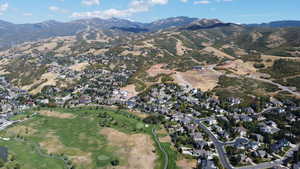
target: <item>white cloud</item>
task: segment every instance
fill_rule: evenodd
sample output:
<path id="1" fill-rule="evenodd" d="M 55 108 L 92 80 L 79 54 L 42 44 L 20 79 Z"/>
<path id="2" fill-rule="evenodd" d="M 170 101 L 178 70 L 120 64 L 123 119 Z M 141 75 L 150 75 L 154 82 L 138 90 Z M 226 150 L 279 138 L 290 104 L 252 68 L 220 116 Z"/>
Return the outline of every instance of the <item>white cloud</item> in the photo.
<path id="1" fill-rule="evenodd" d="M 168 0 L 132 0 L 127 9 L 121 9 L 123 10 L 115 9 L 113 8 L 101 11 L 99 10 L 95 11 L 83 12 L 74 12 L 71 16 L 71 17 L 80 18 L 88 18 L 95 17 L 99 18 L 106 19 L 114 17 L 121 17 L 119 18 L 131 16 L 134 14 L 142 12 L 146 12 L 150 10 L 151 8 L 152 7 L 156 5 L 164 5 L 168 3 Z"/>
<path id="2" fill-rule="evenodd" d="M 0 4 L 0 15 L 1 15 L 7 10 L 9 6 L 8 3 L 3 3 L 5 4 Z"/>
<path id="3" fill-rule="evenodd" d="M 100 0 L 82 0 L 82 4 L 87 5 L 85 6 L 99 5 L 100 5 Z"/>
<path id="4" fill-rule="evenodd" d="M 210 4 L 211 2 L 207 0 L 202 0 L 198 1 L 195 1 L 194 4 Z"/>
<path id="5" fill-rule="evenodd" d="M 30 13 L 23 13 L 24 16 L 32 16 L 34 14 Z"/>
<path id="6" fill-rule="evenodd" d="M 188 2 L 188 0 L 179 0 L 184 3 Z"/>
<path id="7" fill-rule="evenodd" d="M 63 14 L 70 12 L 67 10 L 63 9 L 56 6 L 50 6 L 47 8 L 51 11 L 59 13 L 65 13 Z"/>
<path id="8" fill-rule="evenodd" d="M 150 0 L 150 3 L 155 4 L 153 5 L 157 4 L 164 5 L 168 3 L 168 0 Z"/>

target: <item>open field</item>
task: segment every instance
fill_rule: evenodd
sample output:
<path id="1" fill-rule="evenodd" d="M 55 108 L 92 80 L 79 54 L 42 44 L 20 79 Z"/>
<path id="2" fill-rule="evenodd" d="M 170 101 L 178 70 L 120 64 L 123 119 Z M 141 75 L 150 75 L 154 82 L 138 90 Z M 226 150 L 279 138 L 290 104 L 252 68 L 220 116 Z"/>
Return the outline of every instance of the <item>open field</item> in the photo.
<path id="1" fill-rule="evenodd" d="M 154 153 L 155 149 L 154 144 L 150 136 L 149 135 L 141 134 L 128 134 L 120 132 L 114 129 L 109 128 L 105 128 L 101 130 L 101 134 L 107 137 L 108 142 L 109 140 L 109 145 L 113 146 L 118 148 L 117 152 L 121 158 L 127 162 L 128 163 L 124 166 L 120 166 L 116 167 L 113 168 L 122 169 L 128 169 L 126 168 L 135 169 L 141 169 L 139 168 L 148 169 L 153 169 L 155 166 L 156 154 Z"/>
<path id="2" fill-rule="evenodd" d="M 31 119 L 25 122 L 18 124 L 0 132 L 0 136 L 4 138 L 10 138 L 10 141 L 0 141 L 0 146 L 8 147 L 10 155 L 14 155 L 15 159 L 14 163 L 17 163 L 25 169 L 61 169 L 66 168 L 66 165 L 73 166 L 77 169 L 116 168 L 122 169 L 129 168 L 160 168 L 161 157 L 156 149 L 156 145 L 151 134 L 152 125 L 146 126 L 139 117 L 125 111 L 109 109 L 93 108 L 75 108 L 71 109 L 53 109 L 33 110 L 39 113 Z M 112 165 L 114 161 L 117 162 L 117 166 Z"/>
<path id="3" fill-rule="evenodd" d="M 150 77 L 154 77 L 160 74 L 171 74 L 175 72 L 175 71 L 162 68 L 167 65 L 161 64 L 156 64 L 158 65 L 153 65 L 151 68 L 147 70 L 147 72 Z"/>
<path id="4" fill-rule="evenodd" d="M 200 71 L 192 71 L 182 72 L 178 72 L 172 76 L 175 80 L 175 82 L 181 85 L 187 85 L 194 88 L 198 88 L 202 90 L 202 91 L 206 91 L 211 90 L 217 86 L 219 77 L 220 75 L 215 72 L 211 70 L 204 70 Z"/>

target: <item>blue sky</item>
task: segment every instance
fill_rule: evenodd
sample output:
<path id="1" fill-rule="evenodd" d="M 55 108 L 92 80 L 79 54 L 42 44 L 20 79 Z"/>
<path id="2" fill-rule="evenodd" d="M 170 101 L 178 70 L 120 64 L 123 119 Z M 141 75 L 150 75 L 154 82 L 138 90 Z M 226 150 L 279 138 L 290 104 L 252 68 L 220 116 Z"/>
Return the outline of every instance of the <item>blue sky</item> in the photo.
<path id="1" fill-rule="evenodd" d="M 143 22 L 148 22 L 164 18 L 178 16 L 185 16 L 203 18 L 217 18 L 225 22 L 246 23 L 257 23 L 278 20 L 300 20 L 300 0 L 0 0 L 0 20 L 4 20 L 16 23 L 28 23 L 39 22 L 49 20 L 67 21 L 90 17 L 108 18 L 113 17 L 123 18 Z"/>

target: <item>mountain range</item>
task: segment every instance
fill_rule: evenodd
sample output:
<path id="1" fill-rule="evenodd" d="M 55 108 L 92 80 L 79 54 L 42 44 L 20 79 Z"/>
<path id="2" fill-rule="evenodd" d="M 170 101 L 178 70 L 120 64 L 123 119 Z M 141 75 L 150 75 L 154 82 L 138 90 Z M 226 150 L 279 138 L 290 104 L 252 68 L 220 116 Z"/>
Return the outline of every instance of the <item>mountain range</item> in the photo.
<path id="1" fill-rule="evenodd" d="M 180 17 L 174 17 L 160 20 L 149 23 L 143 23 L 131 21 L 123 19 L 119 19 L 115 18 L 107 19 L 94 18 L 77 20 L 69 22 L 60 22 L 52 20 L 47 21 L 39 23 L 27 24 L 15 24 L 8 22 L 0 20 L 0 49 L 5 49 L 18 44 L 29 41 L 34 41 L 47 38 L 61 36 L 72 36 L 84 30 L 92 28 L 96 29 L 105 30 L 111 29 L 116 30 L 127 32 L 139 33 L 144 32 L 152 32 L 164 29 L 167 29 L 176 27 L 180 29 L 194 30 L 199 29 L 206 29 L 225 26 L 229 26 L 233 23 L 224 23 L 216 19 L 204 19 L 184 17 L 182 16 Z M 242 25 L 248 27 L 292 27 L 296 27 L 300 26 L 300 21 L 278 21 L 269 23 Z"/>

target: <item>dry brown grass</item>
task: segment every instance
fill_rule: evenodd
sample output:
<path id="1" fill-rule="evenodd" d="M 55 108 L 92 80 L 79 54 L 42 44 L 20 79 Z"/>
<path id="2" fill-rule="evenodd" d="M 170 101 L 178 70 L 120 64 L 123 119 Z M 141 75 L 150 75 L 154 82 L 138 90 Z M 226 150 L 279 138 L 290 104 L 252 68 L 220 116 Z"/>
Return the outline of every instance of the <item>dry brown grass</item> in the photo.
<path id="1" fill-rule="evenodd" d="M 291 60 L 300 61 L 300 58 L 298 57 L 284 57 L 269 55 L 262 55 L 261 58 L 263 59 L 263 63 L 268 67 L 274 66 L 273 65 L 276 60 L 283 59 L 287 59 Z"/>
<path id="2" fill-rule="evenodd" d="M 243 62 L 242 60 L 238 59 L 239 60 L 230 61 L 222 65 L 216 67 L 216 69 L 223 70 L 227 70 L 234 73 L 234 74 L 241 75 L 253 74 L 257 72 L 256 68 L 252 65 L 255 63 L 251 62 Z"/>
<path id="3" fill-rule="evenodd" d="M 135 134 L 131 135 L 120 132 L 114 129 L 108 128 L 106 128 L 101 130 L 101 134 L 106 136 L 111 146 L 118 147 L 117 153 L 119 153 L 122 158 L 128 162 L 124 164 L 113 168 L 118 169 L 153 169 L 155 166 L 156 154 L 152 151 L 156 149 L 155 148 L 153 144 L 153 142 L 150 136 L 143 134 Z"/>
<path id="4" fill-rule="evenodd" d="M 162 68 L 166 65 L 164 64 L 155 64 L 157 65 L 153 65 L 150 69 L 147 70 L 147 74 L 148 73 L 150 77 L 154 77 L 160 74 L 170 74 L 176 72 L 173 70 L 169 70 Z"/>
<path id="5" fill-rule="evenodd" d="M 193 71 L 181 72 L 177 72 L 177 73 L 172 75 L 172 76 L 175 80 L 175 82 L 181 85 L 187 85 L 193 88 L 198 88 L 202 90 L 203 91 L 207 91 L 211 90 L 217 86 L 219 78 L 220 75 L 215 72 L 211 70 L 205 70 L 201 71 Z"/>
<path id="6" fill-rule="evenodd" d="M 54 111 L 44 110 L 43 111 L 39 111 L 40 114 L 44 116 L 59 118 L 64 119 L 70 119 L 76 117 L 72 114 L 68 113 L 62 113 Z"/>
<path id="7" fill-rule="evenodd" d="M 60 141 L 58 137 L 59 136 L 55 136 L 54 133 L 51 132 L 49 133 L 45 136 L 46 139 L 44 141 L 40 142 L 40 146 L 47 151 L 48 154 L 59 154 L 64 152 L 65 147 Z"/>
<path id="8" fill-rule="evenodd" d="M 125 91 L 128 93 L 127 97 L 128 99 L 138 95 L 138 93 L 135 89 L 135 85 L 133 84 L 129 85 L 128 85 L 120 89 L 120 90 Z"/>
<path id="9" fill-rule="evenodd" d="M 232 59 L 236 59 L 234 57 L 227 54 L 215 48 L 209 46 L 209 47 L 204 48 L 203 50 L 207 52 L 212 53 L 216 56 L 218 57 Z"/>
<path id="10" fill-rule="evenodd" d="M 88 65 L 89 67 L 89 63 L 87 62 L 83 62 L 81 63 L 75 64 L 69 67 L 71 70 L 77 71 L 81 71 L 85 70 Z"/>
<path id="11" fill-rule="evenodd" d="M 179 168 L 184 169 L 191 169 L 196 168 L 197 164 L 197 160 L 191 159 L 182 159 L 176 162 L 176 163 Z"/>
<path id="12" fill-rule="evenodd" d="M 7 130 L 8 135 L 15 136 L 17 135 L 22 136 L 30 136 L 34 135 L 37 131 L 37 130 L 29 126 L 25 126 L 21 125 L 20 126 L 16 126 L 12 127 Z"/>
<path id="13" fill-rule="evenodd" d="M 181 56 L 185 54 L 185 51 L 190 50 L 188 48 L 184 46 L 181 40 L 177 40 L 176 47 L 177 55 Z"/>
<path id="14" fill-rule="evenodd" d="M 79 149 L 75 148 L 69 148 L 62 144 L 58 136 L 54 135 L 54 133 L 53 132 L 49 132 L 45 137 L 46 139 L 40 143 L 41 148 L 46 150 L 48 154 L 66 154 L 71 160 L 75 165 L 80 166 L 86 166 L 88 169 L 89 167 L 88 166 L 91 165 L 92 161 L 91 153 L 89 152 L 84 152 Z"/>
<path id="15" fill-rule="evenodd" d="M 28 90 L 33 89 L 29 92 L 29 93 L 34 95 L 40 93 L 42 89 L 46 86 L 52 86 L 50 85 L 55 86 L 56 84 L 58 75 L 55 73 L 54 73 L 48 72 L 50 73 L 46 73 L 42 75 L 40 80 L 36 80 L 35 82 L 31 84 L 26 86 L 24 86 L 20 87 L 24 90 Z M 38 85 L 36 88 L 32 89 L 32 87 Z"/>

